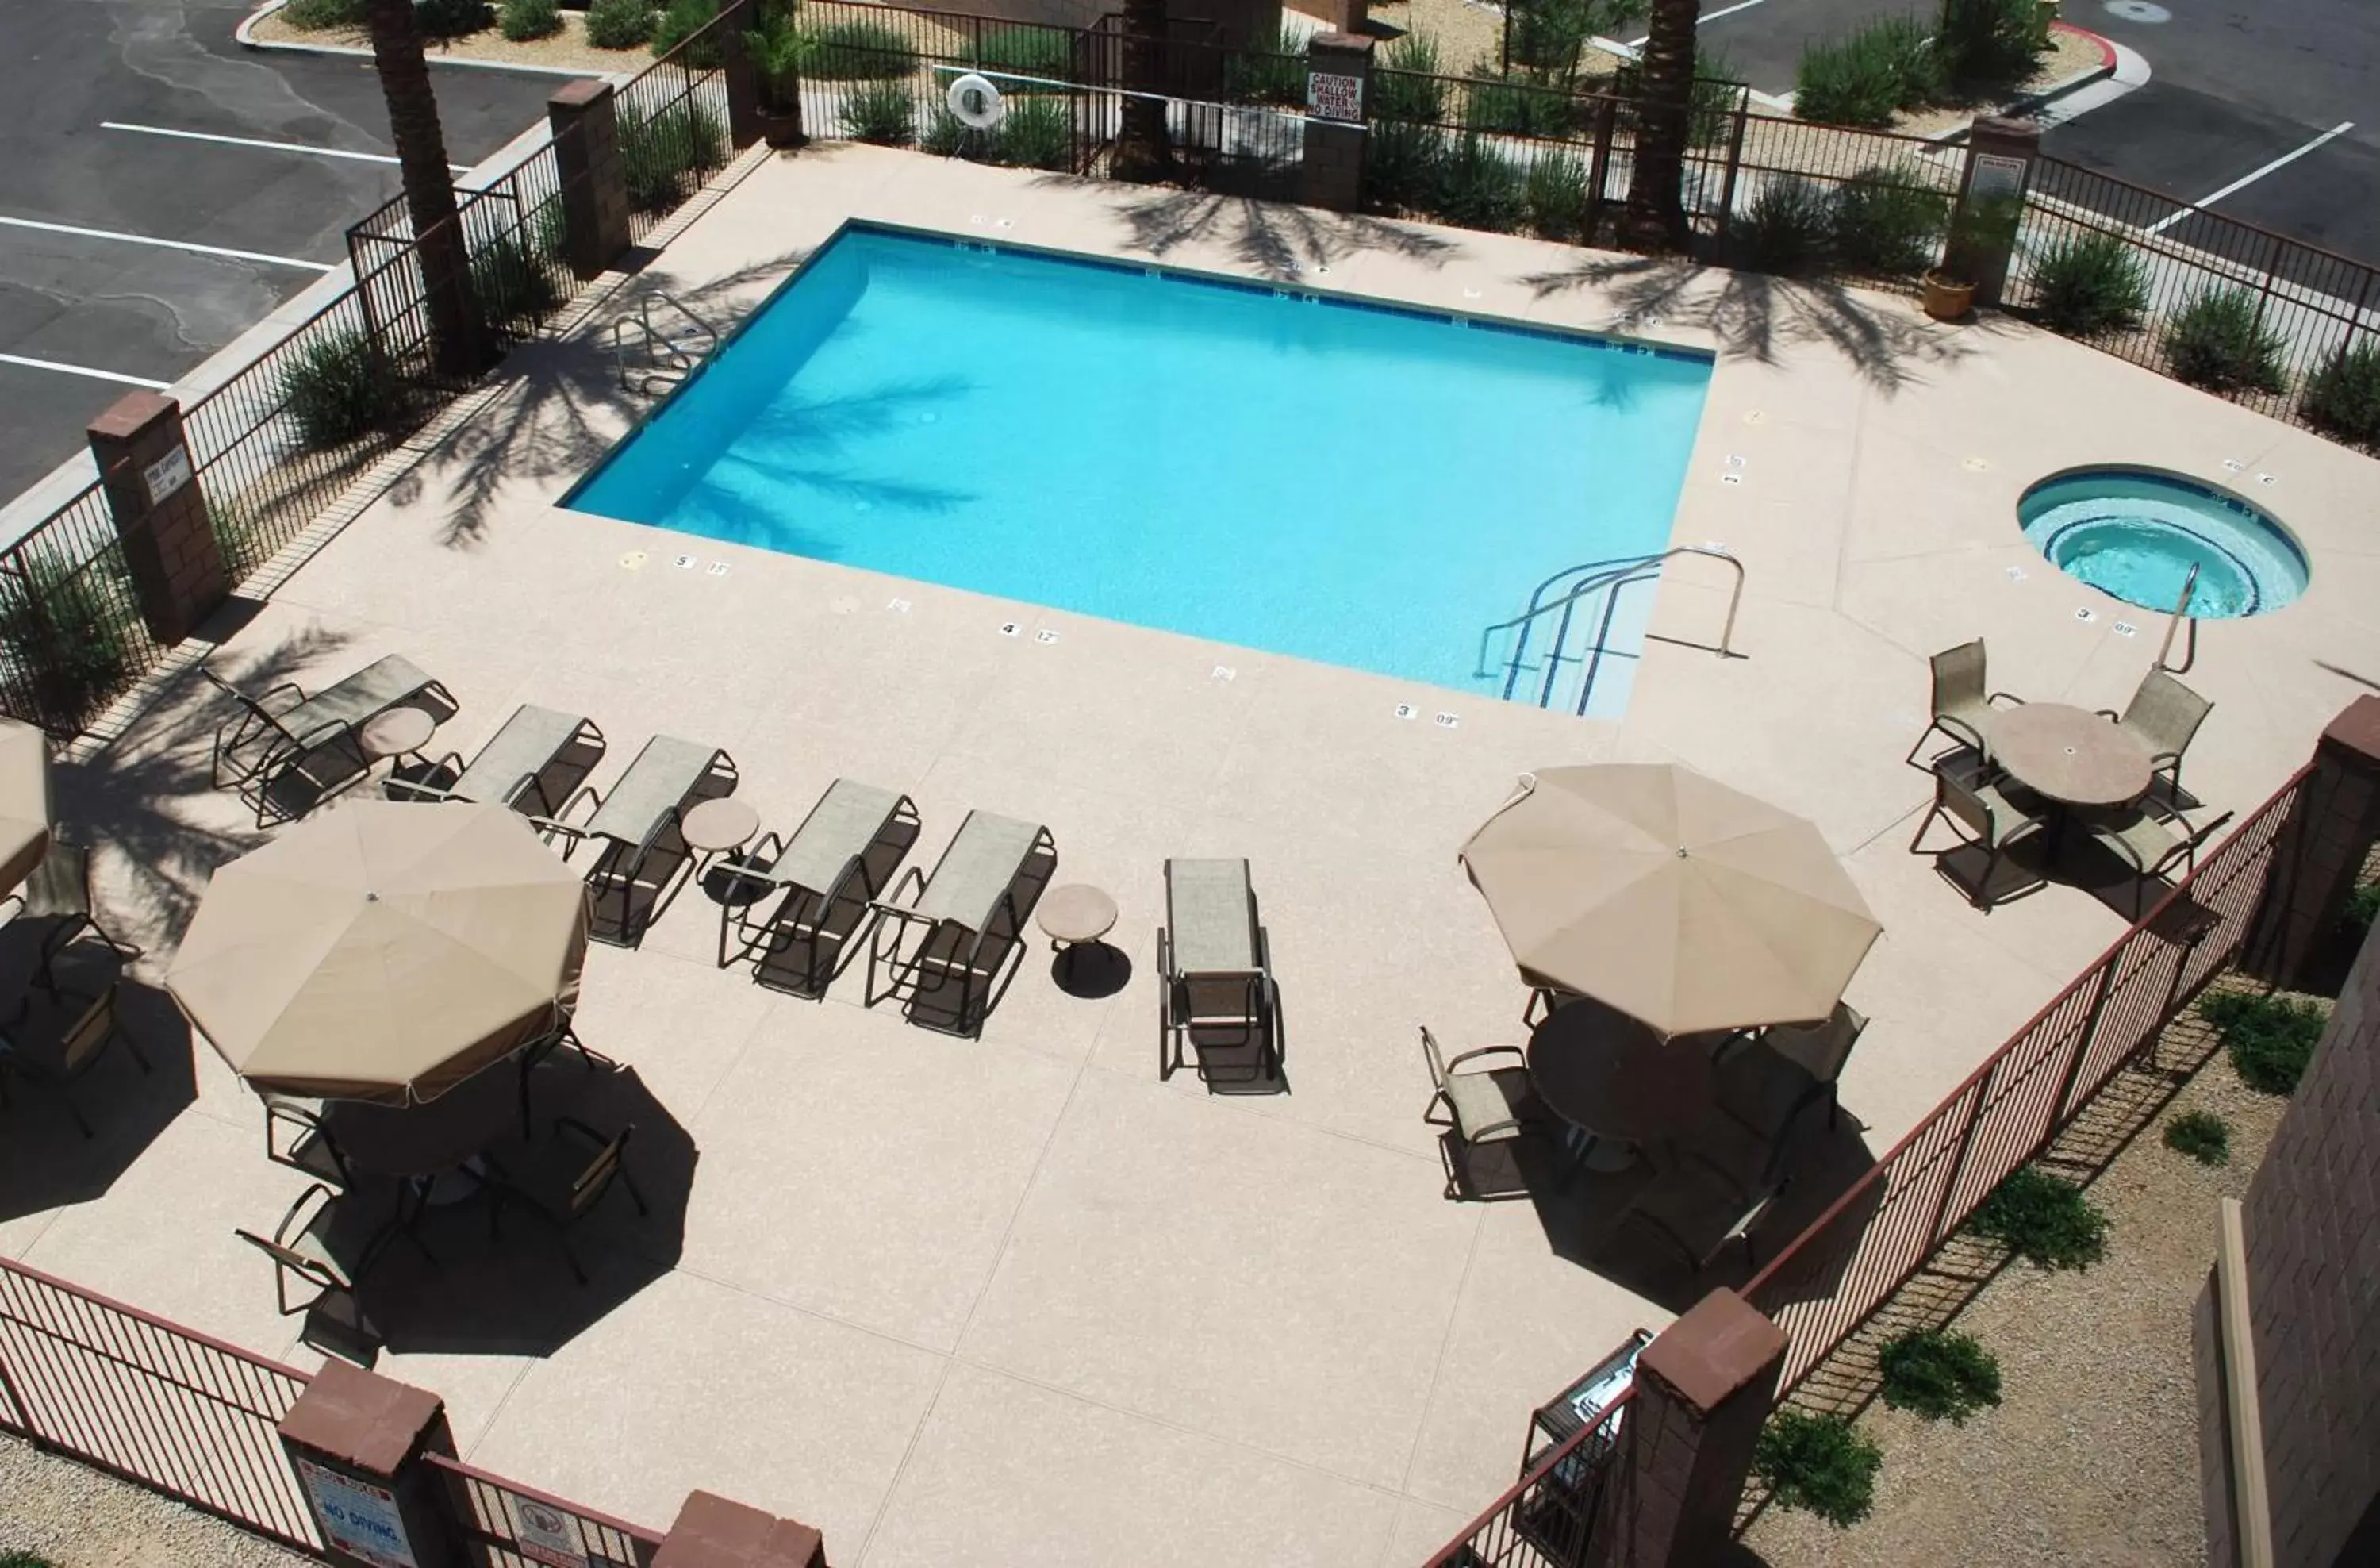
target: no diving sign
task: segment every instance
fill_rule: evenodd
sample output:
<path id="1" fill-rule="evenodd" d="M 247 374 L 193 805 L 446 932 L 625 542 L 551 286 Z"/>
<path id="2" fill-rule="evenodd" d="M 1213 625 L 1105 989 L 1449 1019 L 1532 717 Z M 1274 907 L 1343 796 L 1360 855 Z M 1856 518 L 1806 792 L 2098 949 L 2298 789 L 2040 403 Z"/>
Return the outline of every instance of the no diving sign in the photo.
<path id="1" fill-rule="evenodd" d="M 1347 122 L 1361 122 L 1363 118 L 1362 91 L 1363 79 L 1359 77 L 1331 73 L 1311 72 L 1308 78 L 1308 107 L 1310 115 L 1322 119 Z"/>

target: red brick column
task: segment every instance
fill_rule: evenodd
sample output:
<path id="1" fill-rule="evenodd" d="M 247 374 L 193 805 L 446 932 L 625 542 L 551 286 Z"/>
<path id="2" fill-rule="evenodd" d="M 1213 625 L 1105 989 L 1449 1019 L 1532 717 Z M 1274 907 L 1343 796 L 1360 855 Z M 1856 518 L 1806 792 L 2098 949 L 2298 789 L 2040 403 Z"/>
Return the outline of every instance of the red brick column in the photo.
<path id="1" fill-rule="evenodd" d="M 691 1492 L 654 1560 L 653 1568 L 827 1568 L 820 1532 L 808 1525 L 780 1518 L 705 1491 Z"/>
<path id="2" fill-rule="evenodd" d="M 440 1397 L 334 1359 L 327 1361 L 278 1428 L 282 1442 L 292 1461 L 333 1568 L 377 1568 L 407 1556 L 419 1568 L 462 1568 L 463 1557 L 454 1549 L 450 1505 L 440 1479 L 419 1462 L 426 1452 L 453 1455 L 453 1444 Z"/>
<path id="3" fill-rule="evenodd" d="M 87 438 L 99 468 L 142 614 L 152 637 L 163 646 L 180 641 L 230 592 L 227 573 L 200 483 L 193 473 L 177 403 L 157 393 L 144 390 L 128 394 L 87 427 Z"/>
<path id="4" fill-rule="evenodd" d="M 745 43 L 745 33 L 755 25 L 756 18 L 752 0 L 737 0 L 726 8 L 733 18 L 722 26 L 717 35 L 721 52 L 722 81 L 728 102 L 728 126 L 732 146 L 739 151 L 752 145 L 760 137 L 759 86 L 758 70 Z"/>
<path id="5" fill-rule="evenodd" d="M 629 199 L 619 145 L 614 90 L 607 80 L 585 79 L 572 81 L 550 96 L 548 108 L 564 210 L 565 257 L 577 277 L 589 279 L 605 272 L 631 242 Z"/>
<path id="6" fill-rule="evenodd" d="M 1355 211 L 1360 202 L 1375 40 L 1368 36 L 1335 30 L 1314 35 L 1308 45 L 1308 115 L 1305 122 L 1299 199 L 1302 204 L 1342 212 Z"/>
<path id="7" fill-rule="evenodd" d="M 2293 989 L 2330 942 L 2372 846 L 2380 837 L 2380 696 L 2360 696 L 2332 722 L 2317 744 L 2312 773 L 2276 845 L 2264 901 L 2240 966 L 2259 978 Z"/>
<path id="8" fill-rule="evenodd" d="M 2013 249 L 2014 230 L 1974 237 L 1968 226 L 1985 210 L 1981 204 L 1993 198 L 2012 199 L 2020 211 L 2039 152 L 2040 128 L 2037 122 L 1988 115 L 1976 119 L 1971 131 L 1957 216 L 1952 225 L 1952 249 L 1959 253 L 1948 258 L 1949 266 L 1975 285 L 1974 304 L 1996 305 L 2000 301 Z"/>
<path id="9" fill-rule="evenodd" d="M 1588 1562 L 1595 1568 L 1691 1568 L 1718 1562 L 1729 1539 L 1756 1440 L 1771 1409 L 1787 1342 L 1781 1330 L 1729 1289 L 1711 1293 L 1647 1344 L 1637 1364 L 1634 1390 L 1597 1513 Z"/>

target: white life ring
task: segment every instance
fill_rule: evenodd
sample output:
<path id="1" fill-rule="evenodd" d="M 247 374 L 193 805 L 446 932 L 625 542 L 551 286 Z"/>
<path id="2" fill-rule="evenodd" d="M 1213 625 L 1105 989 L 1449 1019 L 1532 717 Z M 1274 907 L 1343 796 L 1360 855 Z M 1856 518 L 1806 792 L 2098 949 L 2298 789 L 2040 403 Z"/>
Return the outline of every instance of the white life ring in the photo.
<path id="1" fill-rule="evenodd" d="M 951 82 L 946 94 L 946 103 L 951 114 L 962 124 L 973 129 L 989 130 L 998 126 L 1004 115 L 1004 103 L 997 87 L 981 75 L 970 72 L 958 77 Z"/>

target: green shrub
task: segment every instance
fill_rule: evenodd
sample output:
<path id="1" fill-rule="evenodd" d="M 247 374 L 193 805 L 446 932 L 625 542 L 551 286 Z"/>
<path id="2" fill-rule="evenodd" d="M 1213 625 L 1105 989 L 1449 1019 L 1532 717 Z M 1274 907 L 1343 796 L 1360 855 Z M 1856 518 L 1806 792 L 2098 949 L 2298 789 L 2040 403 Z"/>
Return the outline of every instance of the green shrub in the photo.
<path id="1" fill-rule="evenodd" d="M 1919 273 L 1937 262 L 1950 213 L 1950 198 L 1925 185 L 1925 174 L 1912 164 L 1864 168 L 1836 193 L 1832 242 L 1836 255 L 1846 265 L 1863 271 L 1888 275 Z"/>
<path id="2" fill-rule="evenodd" d="M 2066 335 L 2086 338 L 2138 326 L 2149 302 L 2149 287 L 2145 266 L 2129 244 L 2114 234 L 2095 232 L 2062 238 L 2043 254 L 2034 269 L 2035 308 L 2042 323 Z"/>
<path id="3" fill-rule="evenodd" d="M 2168 322 L 2162 341 L 2174 375 L 2186 383 L 2216 392 L 2253 391 L 2277 392 L 2282 389 L 2281 356 L 2284 345 L 2279 334 L 2263 326 L 2259 301 L 2252 290 L 2242 286 L 2209 288 Z"/>
<path id="4" fill-rule="evenodd" d="M 1511 64 L 1568 85 L 1576 78 L 1584 52 L 1597 35 L 1619 37 L 1649 12 L 1647 0 L 1514 0 L 1505 7 L 1505 54 Z"/>
<path id="5" fill-rule="evenodd" d="M 393 391 L 363 332 L 354 329 L 323 333 L 309 338 L 292 353 L 279 373 L 279 389 L 285 410 L 296 423 L 302 444 L 318 449 L 336 446 L 372 432 L 391 410 Z"/>
<path id="6" fill-rule="evenodd" d="M 650 117 L 634 108 L 624 108 L 618 117 L 618 142 L 630 201 L 638 211 L 664 212 L 686 196 L 702 173 L 720 166 L 726 159 L 727 135 L 716 114 L 707 104 L 687 99 Z"/>
<path id="7" fill-rule="evenodd" d="M 485 319 L 518 332 L 531 328 L 562 303 L 562 295 L 541 255 L 519 238 L 507 235 L 492 239 L 470 259 L 472 291 Z"/>
<path id="8" fill-rule="evenodd" d="M 498 24 L 504 37 L 512 42 L 528 42 L 550 36 L 561 30 L 563 24 L 557 0 L 504 0 L 500 9 Z"/>
<path id="9" fill-rule="evenodd" d="M 39 545 L 23 552 L 24 577 L 0 583 L 0 643 L 6 647 L 11 682 L 53 728 L 79 729 L 102 705 L 129 684 L 133 673 L 127 636 L 128 611 L 112 611 L 111 605 L 129 606 L 135 600 L 119 545 L 112 544 L 79 566 Z"/>
<path id="10" fill-rule="evenodd" d="M 1811 1416 L 1787 1407 L 1774 1414 L 1757 1439 L 1752 1467 L 1779 1506 L 1810 1512 L 1844 1529 L 1866 1517 L 1873 1506 L 1875 1480 L 1883 1460 L 1877 1444 L 1840 1416 Z"/>
<path id="11" fill-rule="evenodd" d="M 623 50 L 639 47 L 650 39 L 654 22 L 654 9 L 648 0 L 592 0 L 585 15 L 585 32 L 589 44 L 600 49 Z"/>
<path id="12" fill-rule="evenodd" d="M 2037 56 L 2048 46 L 2045 17 L 2036 0 L 1942 0 L 1934 36 L 1937 67 L 1947 88 L 1965 98 L 2004 95 L 2032 76 Z"/>
<path id="13" fill-rule="evenodd" d="M 415 0 L 416 24 L 425 37 L 434 40 L 451 40 L 480 31 L 493 25 L 495 17 L 489 0 Z"/>
<path id="14" fill-rule="evenodd" d="M 1691 144 L 1697 148 L 1716 147 L 1727 140 L 1736 110 L 1742 100 L 1744 86 L 1723 50 L 1697 43 L 1695 57 L 1695 79 L 1691 96 L 1689 133 Z"/>
<path id="15" fill-rule="evenodd" d="M 1795 175 L 1769 176 L 1760 186 L 1744 212 L 1734 218 L 1730 230 L 1742 264 L 1755 270 L 1787 276 L 1807 275 L 1823 270 L 1829 261 L 1831 234 L 1834 225 L 1833 204 L 1822 188 Z"/>
<path id="16" fill-rule="evenodd" d="M 1473 131 L 1551 139 L 1568 138 L 1583 128 L 1585 105 L 1566 91 L 1523 81 L 1477 78 L 1470 88 L 1463 123 Z"/>
<path id="17" fill-rule="evenodd" d="M 1436 213 L 1445 220 L 1463 227 L 1506 234 L 1519 228 L 1526 214 L 1525 175 L 1520 166 L 1509 156 L 1475 133 L 1465 133 L 1446 158 Z"/>
<path id="18" fill-rule="evenodd" d="M 2380 917 L 2380 882 L 2359 885 L 2350 895 L 2342 913 L 2342 923 L 2355 932 L 2367 932 Z"/>
<path id="19" fill-rule="evenodd" d="M 817 52 L 808 74 L 826 80 L 904 80 L 916 72 L 917 55 L 902 35 L 885 24 L 861 20 L 845 20 L 829 23 L 813 33 Z"/>
<path id="20" fill-rule="evenodd" d="M 1889 1407 L 1910 1411 L 1928 1420 L 1949 1419 L 1956 1426 L 1981 1409 L 2000 1404 L 2000 1372 L 1997 1359 L 1972 1336 L 1936 1331 L 1919 1331 L 1901 1335 L 1881 1346 L 1879 1354 L 1883 1397 Z"/>
<path id="21" fill-rule="evenodd" d="M 49 1560 L 27 1551 L 0 1552 L 0 1568 L 57 1568 Z"/>
<path id="22" fill-rule="evenodd" d="M 1528 170 L 1524 200 L 1530 227 L 1546 239 L 1576 241 L 1584 238 L 1590 204 L 1587 188 L 1591 168 L 1584 158 L 1567 152 L 1544 151 Z"/>
<path id="23" fill-rule="evenodd" d="M 2228 1126 L 2220 1116 L 2205 1111 L 2192 1111 L 2176 1116 L 2164 1129 L 2163 1141 L 2166 1147 L 2187 1155 L 2205 1166 L 2222 1166 L 2228 1162 Z"/>
<path id="24" fill-rule="evenodd" d="M 993 140 L 994 158 L 1001 164 L 1050 170 L 1064 170 L 1071 167 L 1074 148 L 1072 114 L 1065 102 L 1039 96 L 1010 103 Z"/>
<path id="25" fill-rule="evenodd" d="M 2232 991 L 2207 995 L 2198 1002 L 2199 1014 L 2220 1031 L 2235 1071 L 2249 1088 L 2264 1094 L 2287 1095 L 2294 1091 L 2318 1045 L 2327 1019 L 2321 1008 L 2305 999 Z"/>
<path id="26" fill-rule="evenodd" d="M 1449 152 L 1449 138 L 1433 127 L 1402 120 L 1376 121 L 1368 129 L 1362 177 L 1362 193 L 1365 206 L 1386 213 L 1438 211 Z"/>
<path id="27" fill-rule="evenodd" d="M 925 152 L 938 156 L 952 157 L 990 151 L 990 137 L 974 131 L 952 113 L 945 103 L 936 103 L 917 144 Z"/>
<path id="28" fill-rule="evenodd" d="M 1806 48 L 1797 67 L 1793 114 L 1799 118 L 1834 125 L 1887 128 L 1898 111 L 1925 104 L 1939 94 L 1939 79 L 1936 56 L 1921 26 L 1909 17 L 1892 16 L 1879 19 L 1841 39 L 1821 42 Z"/>
<path id="29" fill-rule="evenodd" d="M 1074 80 L 1073 48 L 1068 32 L 1056 29 L 1021 25 L 995 29 L 983 35 L 972 59 L 975 67 L 988 75 L 1005 96 L 1062 91 L 1038 84 L 1044 81 L 1064 83 Z M 1012 78 L 1030 78 L 1033 81 L 1015 80 Z"/>
<path id="30" fill-rule="evenodd" d="M 906 80 L 872 80 L 848 92 L 838 115 L 846 136 L 856 140 L 891 146 L 907 145 L 916 136 L 916 99 L 911 84 Z M 1011 116 L 1025 106 L 1021 103 L 1010 106 Z"/>
<path id="31" fill-rule="evenodd" d="M 364 23 L 363 0 L 292 0 L 278 14 L 292 26 L 302 30 L 320 30 L 336 28 L 359 27 Z"/>
<path id="32" fill-rule="evenodd" d="M 1232 102 L 1271 103 L 1293 108 L 1305 107 L 1308 65 L 1305 37 L 1285 25 L 1277 28 L 1271 35 L 1252 40 L 1247 49 L 1226 58 L 1224 75 L 1225 93 Z"/>
<path id="33" fill-rule="evenodd" d="M 1444 84 L 1439 79 L 1442 66 L 1437 46 L 1430 35 L 1416 31 L 1395 41 L 1380 53 L 1370 82 L 1371 115 L 1374 122 L 1439 123 L 1445 118 Z"/>
<path id="34" fill-rule="evenodd" d="M 1978 1209 L 1968 1226 L 1977 1234 L 2001 1243 L 2041 1268 L 2082 1270 L 2104 1258 L 2107 1219 L 2076 1185 L 2027 1165 L 2007 1176 Z"/>
<path id="35" fill-rule="evenodd" d="M 653 24 L 649 48 L 653 57 L 660 58 L 679 48 L 718 16 L 718 0 L 670 0 Z M 686 64 L 697 69 L 717 68 L 724 56 L 718 35 L 714 34 L 687 49 L 684 56 Z"/>
<path id="36" fill-rule="evenodd" d="M 2380 343 L 2368 338 L 2362 342 L 2343 346 L 2311 377 L 2305 389 L 2303 411 L 2314 427 L 2342 441 L 2380 450 Z"/>

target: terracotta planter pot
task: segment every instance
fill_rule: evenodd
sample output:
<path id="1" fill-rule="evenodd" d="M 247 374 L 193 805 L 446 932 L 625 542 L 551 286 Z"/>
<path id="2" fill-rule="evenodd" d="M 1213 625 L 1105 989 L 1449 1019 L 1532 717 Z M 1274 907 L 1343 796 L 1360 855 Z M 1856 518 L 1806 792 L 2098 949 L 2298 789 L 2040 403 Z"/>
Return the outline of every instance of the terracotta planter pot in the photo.
<path id="1" fill-rule="evenodd" d="M 1975 287 L 1973 283 L 1959 281 L 1938 271 L 1927 271 L 1922 280 L 1924 311 L 1929 318 L 1942 322 L 1956 322 L 1969 314 Z"/>
<path id="2" fill-rule="evenodd" d="M 781 111 L 763 108 L 759 115 L 759 127 L 762 139 L 771 148 L 799 147 L 807 142 L 802 116 L 797 109 Z"/>

